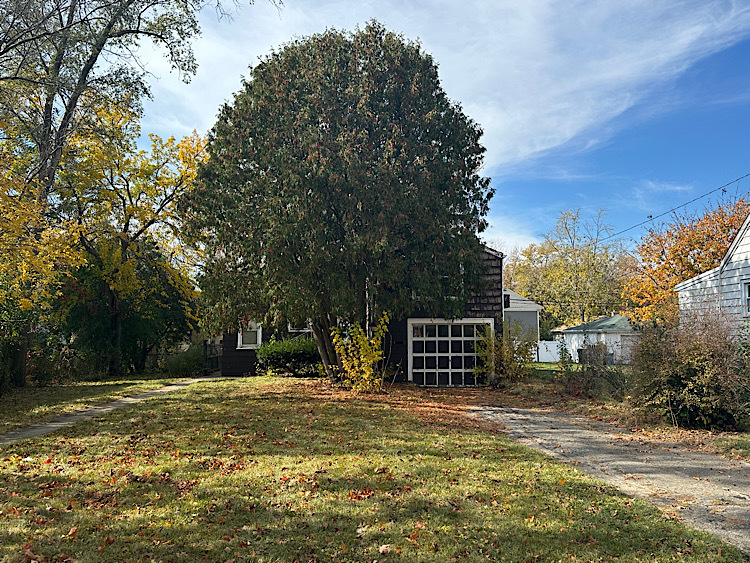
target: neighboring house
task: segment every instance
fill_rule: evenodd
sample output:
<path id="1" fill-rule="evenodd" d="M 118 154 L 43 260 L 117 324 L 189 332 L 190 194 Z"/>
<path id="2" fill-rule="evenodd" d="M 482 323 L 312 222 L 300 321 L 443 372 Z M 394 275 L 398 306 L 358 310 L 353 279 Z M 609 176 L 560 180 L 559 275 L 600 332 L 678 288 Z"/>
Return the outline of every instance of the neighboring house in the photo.
<path id="1" fill-rule="evenodd" d="M 555 330 L 556 338 L 563 341 L 568 352 L 574 361 L 578 362 L 580 349 L 600 343 L 604 343 L 607 351 L 607 362 L 619 364 L 630 363 L 639 336 L 632 326 L 628 318 L 622 315 L 614 315 L 607 317 L 603 317 L 591 322 L 561 330 Z"/>
<path id="2" fill-rule="evenodd" d="M 487 264 L 489 288 L 467 302 L 463 318 L 453 319 L 434 318 L 425 313 L 416 312 L 409 318 L 391 322 L 386 342 L 386 354 L 390 364 L 398 369 L 397 380 L 414 382 L 419 385 L 434 386 L 472 386 L 478 384 L 473 372 L 476 361 L 476 343 L 480 331 L 486 327 L 501 330 L 503 317 L 503 254 L 485 247 L 483 257 Z M 261 326 L 251 323 L 247 330 L 239 334 L 223 334 L 222 375 L 229 376 L 256 375 L 256 349 L 264 340 Z"/>
<path id="3" fill-rule="evenodd" d="M 676 285 L 674 289 L 678 293 L 679 307 L 681 316 L 691 313 L 704 313 L 710 311 L 717 311 L 727 315 L 734 328 L 738 333 L 747 327 L 750 320 L 750 215 L 748 215 L 718 267 Z"/>
<path id="4" fill-rule="evenodd" d="M 528 335 L 535 341 L 539 341 L 540 330 L 539 327 L 539 317 L 542 306 L 523 296 L 509 289 L 504 289 L 504 318 L 507 325 L 511 326 L 517 323 L 522 327 L 524 335 Z"/>

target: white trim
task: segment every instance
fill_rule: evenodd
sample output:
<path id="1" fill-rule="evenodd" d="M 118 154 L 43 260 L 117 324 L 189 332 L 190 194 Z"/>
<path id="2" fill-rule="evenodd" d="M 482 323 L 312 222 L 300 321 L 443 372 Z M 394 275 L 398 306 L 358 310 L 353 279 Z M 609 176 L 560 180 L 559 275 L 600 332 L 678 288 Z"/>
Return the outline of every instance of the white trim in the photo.
<path id="1" fill-rule="evenodd" d="M 237 350 L 256 349 L 260 347 L 262 343 L 262 326 L 254 321 L 248 321 L 245 327 L 241 327 L 237 334 Z M 257 335 L 255 344 L 243 344 L 243 332 L 250 332 L 255 331 Z"/>
<path id="2" fill-rule="evenodd" d="M 415 325 L 428 325 L 432 324 L 458 326 L 477 324 L 485 324 L 490 326 L 490 330 L 494 333 L 495 327 L 495 318 L 465 318 L 449 320 L 442 318 L 408 318 L 406 327 L 407 333 L 407 377 L 409 382 L 414 382 L 414 338 L 413 334 Z M 455 374 L 461 374 L 461 380 L 463 383 L 463 374 L 469 370 L 462 368 L 457 370 L 449 368 L 441 368 L 437 364 L 434 369 L 436 379 L 434 384 L 423 382 L 425 386 L 452 386 L 456 385 L 451 377 Z M 458 355 L 463 356 L 469 356 L 465 351 L 457 352 L 448 351 L 441 354 L 448 356 Z M 438 372 L 444 373 L 448 373 L 448 379 L 447 383 L 440 384 Z M 446 339 L 450 341 L 454 338 L 459 338 L 463 339 L 464 337 L 454 337 L 449 335 Z M 432 371 L 434 370 L 425 366 L 421 371 Z M 436 349 L 435 358 L 440 353 Z M 438 337 L 436 332 L 435 340 L 437 341 Z M 425 335 L 425 339 L 432 338 Z"/>
<path id="3" fill-rule="evenodd" d="M 744 317 L 750 317 L 750 280 L 745 279 L 740 283 L 742 284 L 741 303 L 740 307 L 741 313 Z"/>
<path id="4" fill-rule="evenodd" d="M 734 238 L 723 258 L 720 264 L 719 268 L 723 271 L 726 267 L 729 261 L 731 256 L 739 245 L 744 237 L 746 233 L 750 228 L 750 213 L 748 215 L 740 228 Z"/>
<path id="5" fill-rule="evenodd" d="M 720 273 L 720 267 L 716 267 L 694 277 L 679 283 L 674 286 L 673 291 L 679 292 L 699 284 L 715 278 L 719 279 Z"/>

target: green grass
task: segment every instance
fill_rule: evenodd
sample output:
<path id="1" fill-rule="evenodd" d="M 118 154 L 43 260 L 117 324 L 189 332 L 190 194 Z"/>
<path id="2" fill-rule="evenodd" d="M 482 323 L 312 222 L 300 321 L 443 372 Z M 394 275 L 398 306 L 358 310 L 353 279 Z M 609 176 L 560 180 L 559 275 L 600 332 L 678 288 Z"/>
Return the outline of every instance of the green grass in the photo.
<path id="1" fill-rule="evenodd" d="M 717 440 L 717 445 L 724 454 L 732 456 L 740 457 L 746 460 L 750 460 L 750 433 L 744 432 L 730 435 L 726 435 L 718 439 Z"/>
<path id="2" fill-rule="evenodd" d="M 95 382 L 79 382 L 43 387 L 29 387 L 11 390 L 0 397 L 0 434 L 23 426 L 48 421 L 60 415 L 112 401 L 123 397 L 137 394 L 155 389 L 180 380 L 175 378 L 167 378 L 161 374 L 152 374 L 125 377 L 115 380 L 106 380 Z"/>
<path id="3" fill-rule="evenodd" d="M 433 417 L 423 422 L 399 406 L 418 412 L 428 402 L 441 401 L 441 393 L 396 388 L 391 396 L 361 399 L 305 381 L 256 378 L 202 383 L 81 424 L 54 435 L 0 449 L 0 560 L 8 563 L 43 556 L 49 561 L 227 561 L 568 561 L 741 561 L 744 555 L 720 541 L 667 518 L 646 503 L 633 500 L 569 467 L 481 428 L 455 424 L 457 410 L 446 403 L 448 425 Z"/>

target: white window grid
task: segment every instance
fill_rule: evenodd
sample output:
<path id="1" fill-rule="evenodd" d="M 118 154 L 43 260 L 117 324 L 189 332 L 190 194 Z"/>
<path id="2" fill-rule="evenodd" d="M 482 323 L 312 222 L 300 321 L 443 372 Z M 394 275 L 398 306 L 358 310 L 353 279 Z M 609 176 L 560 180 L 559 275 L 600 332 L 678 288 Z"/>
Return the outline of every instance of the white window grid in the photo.
<path id="1" fill-rule="evenodd" d="M 472 386 L 478 384 L 474 371 L 477 361 L 476 345 L 479 335 L 479 330 L 486 327 L 490 331 L 494 331 L 494 318 L 467 318 L 449 321 L 445 319 L 409 319 L 407 323 L 408 359 L 408 379 L 418 385 L 427 386 Z"/>

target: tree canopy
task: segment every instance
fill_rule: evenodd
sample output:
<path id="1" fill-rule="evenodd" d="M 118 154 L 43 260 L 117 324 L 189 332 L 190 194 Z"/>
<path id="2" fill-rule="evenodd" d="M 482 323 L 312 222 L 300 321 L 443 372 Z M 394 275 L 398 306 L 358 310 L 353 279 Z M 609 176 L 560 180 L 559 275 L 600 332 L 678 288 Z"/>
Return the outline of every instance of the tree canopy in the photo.
<path id="1" fill-rule="evenodd" d="M 561 213 L 554 229 L 547 233 L 542 243 L 530 245 L 509 261 L 506 267 L 506 285 L 520 294 L 544 306 L 541 330 L 548 336 L 550 329 L 563 324 L 579 324 L 620 309 L 622 304 L 621 293 L 624 280 L 624 269 L 627 259 L 618 242 L 610 238 L 612 229 L 604 220 L 604 211 L 589 219 L 582 218 L 579 210 L 568 210 Z"/>
<path id="2" fill-rule="evenodd" d="M 106 185 L 89 174 L 95 168 L 93 159 L 111 157 L 96 138 L 112 132 L 102 108 L 111 108 L 114 112 L 131 113 L 131 123 L 137 121 L 142 98 L 148 94 L 140 48 L 144 39 L 162 50 L 173 66 L 187 80 L 196 70 L 191 41 L 199 32 L 197 14 L 207 0 L 8 0 L 0 4 L 0 222 L 0 346 L 15 342 L 16 385 L 23 385 L 29 333 L 33 324 L 47 326 L 49 319 L 42 319 L 38 309 L 52 305 L 65 281 L 63 274 L 106 250 L 100 240 L 83 251 L 82 247 L 91 240 L 91 221 L 81 221 L 81 214 L 70 213 L 78 204 L 88 220 L 96 213 L 99 231 L 117 229 L 114 223 L 104 226 L 117 213 L 107 216 L 104 203 L 114 201 L 111 190 L 94 193 Z M 157 149 L 163 153 L 177 150 L 175 141 L 166 141 Z M 140 220 L 141 206 L 131 218 L 132 233 Z M 149 181 L 142 162 L 141 185 Z M 111 269 L 121 277 L 133 269 Z M 122 206 L 123 218 L 135 208 Z M 66 181 L 58 181 L 63 168 Z M 165 185 L 155 184 L 156 191 Z"/>
<path id="3" fill-rule="evenodd" d="M 212 306 L 209 321 L 215 328 L 236 329 L 238 318 L 310 321 L 325 365 L 334 361 L 329 331 L 339 318 L 367 327 L 383 309 L 400 316 L 413 309 L 415 295 L 420 306 L 448 316 L 460 315 L 465 299 L 480 287 L 482 267 L 479 233 L 486 227 L 485 217 L 493 190 L 480 172 L 484 149 L 479 142 L 482 131 L 442 90 L 434 60 L 418 46 L 374 22 L 350 34 L 333 30 L 292 42 L 252 68 L 242 90 L 223 109 L 209 136 L 208 161 L 200 168 L 198 186 L 191 196 L 188 211 L 195 235 L 203 235 L 208 261 L 201 285 Z"/>
<path id="4" fill-rule="evenodd" d="M 108 341 L 111 375 L 118 375 L 122 367 L 121 355 L 124 320 L 137 314 L 152 315 L 167 302 L 186 319 L 192 313 L 193 288 L 190 282 L 190 273 L 176 254 L 182 246 L 174 243 L 181 227 L 176 211 L 176 201 L 191 189 L 198 162 L 203 158 L 204 142 L 195 132 L 179 141 L 151 135 L 151 151 L 138 150 L 136 141 L 140 131 L 137 114 L 119 112 L 117 107 L 99 109 L 97 119 L 101 124 L 96 134 L 78 134 L 70 141 L 62 162 L 56 188 L 61 200 L 57 207 L 57 214 L 78 226 L 74 234 L 87 264 L 75 276 L 81 287 L 89 286 L 89 295 L 100 293 L 107 303 L 108 330 L 98 332 L 99 338 Z M 181 325 L 189 325 L 187 319 Z"/>

